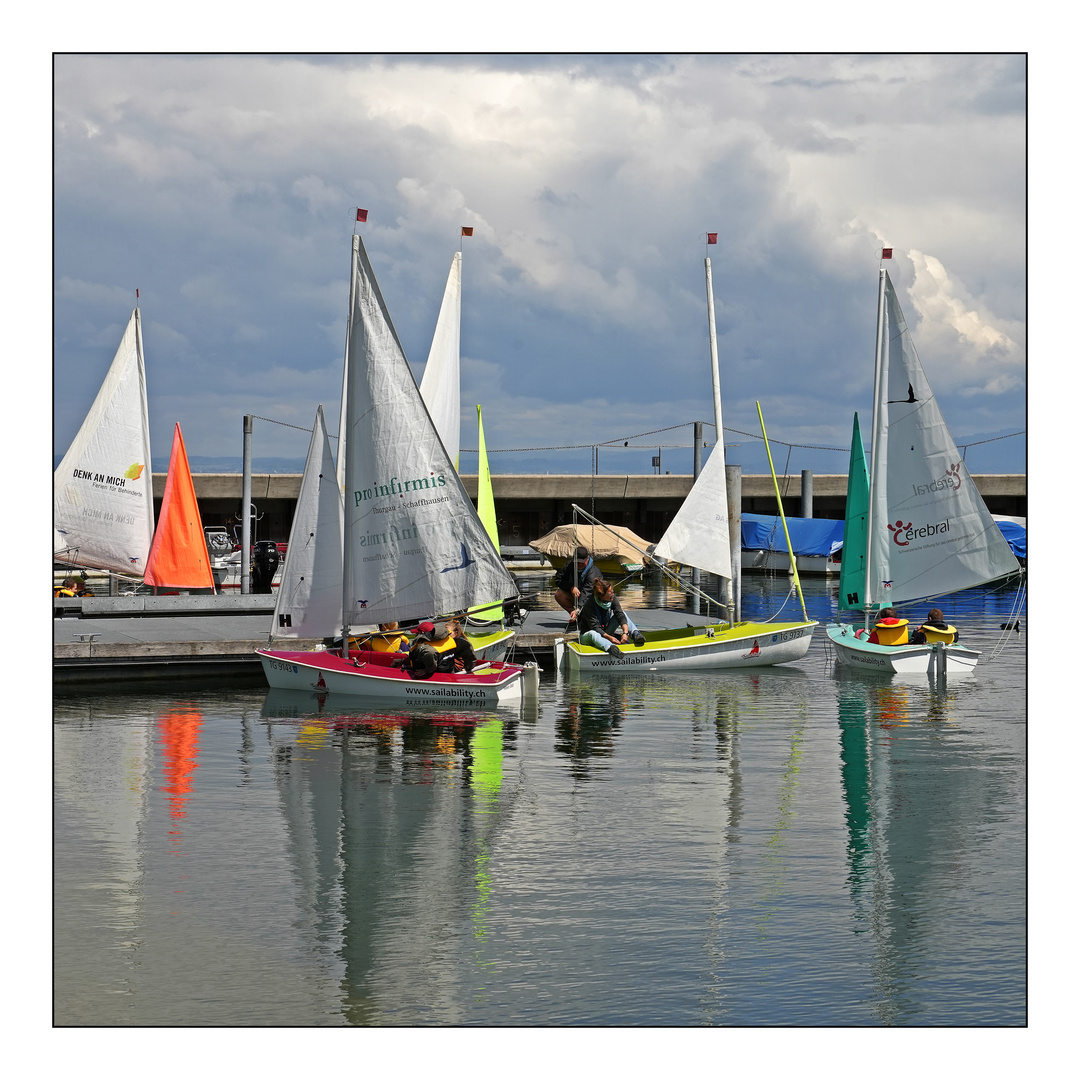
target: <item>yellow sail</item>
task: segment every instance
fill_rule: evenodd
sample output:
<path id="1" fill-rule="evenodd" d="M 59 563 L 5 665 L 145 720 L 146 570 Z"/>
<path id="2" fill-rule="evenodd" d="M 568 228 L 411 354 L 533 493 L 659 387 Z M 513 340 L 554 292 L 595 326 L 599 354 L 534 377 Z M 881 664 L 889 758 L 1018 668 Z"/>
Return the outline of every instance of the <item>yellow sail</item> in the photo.
<path id="1" fill-rule="evenodd" d="M 481 406 L 477 406 L 479 440 L 478 444 L 479 452 L 477 509 L 478 515 L 497 552 L 500 546 L 491 480 L 482 421 Z M 470 616 L 485 621 L 501 621 L 503 616 L 502 605 L 499 604 L 469 611 Z"/>

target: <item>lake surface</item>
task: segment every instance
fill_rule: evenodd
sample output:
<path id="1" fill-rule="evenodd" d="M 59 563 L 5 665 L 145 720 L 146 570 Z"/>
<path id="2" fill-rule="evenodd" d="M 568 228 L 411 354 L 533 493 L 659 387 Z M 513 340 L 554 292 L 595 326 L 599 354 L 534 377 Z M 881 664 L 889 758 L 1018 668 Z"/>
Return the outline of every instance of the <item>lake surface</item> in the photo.
<path id="1" fill-rule="evenodd" d="M 983 656 L 975 674 L 945 684 L 836 672 L 820 630 L 799 664 L 728 674 L 598 673 L 576 679 L 544 672 L 539 706 L 510 711 L 406 713 L 244 685 L 194 687 L 143 694 L 57 695 L 54 700 L 54 1020 L 58 1025 L 759 1026 L 1018 1026 L 1027 1023 L 1026 633 L 1001 632 L 1016 590 L 974 590 L 940 605 Z M 787 591 L 786 580 L 747 578 L 743 617 L 774 613 Z M 623 590 L 625 606 L 676 606 L 686 598 L 653 586 Z M 835 585 L 804 581 L 811 617 L 825 620 L 835 611 Z"/>

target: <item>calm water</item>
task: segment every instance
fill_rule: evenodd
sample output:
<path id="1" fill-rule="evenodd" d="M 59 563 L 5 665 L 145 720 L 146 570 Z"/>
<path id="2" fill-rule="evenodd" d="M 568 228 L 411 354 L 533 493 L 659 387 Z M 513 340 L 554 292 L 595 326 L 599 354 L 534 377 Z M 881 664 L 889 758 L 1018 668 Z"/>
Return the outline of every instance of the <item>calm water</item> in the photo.
<path id="1" fill-rule="evenodd" d="M 1016 591 L 975 591 L 943 607 L 983 656 L 976 674 L 940 686 L 834 672 L 820 632 L 799 665 L 728 675 L 599 674 L 576 680 L 544 674 L 539 707 L 523 712 L 398 714 L 246 686 L 133 695 L 57 696 L 54 705 L 55 839 L 55 1022 L 63 1025 L 1020 1025 L 1027 1023 L 1025 634 L 1001 633 Z M 786 582 L 748 578 L 744 617 L 778 607 Z M 623 592 L 624 603 L 678 605 L 679 596 L 638 587 Z M 829 617 L 831 586 L 804 582 L 813 617 Z"/>

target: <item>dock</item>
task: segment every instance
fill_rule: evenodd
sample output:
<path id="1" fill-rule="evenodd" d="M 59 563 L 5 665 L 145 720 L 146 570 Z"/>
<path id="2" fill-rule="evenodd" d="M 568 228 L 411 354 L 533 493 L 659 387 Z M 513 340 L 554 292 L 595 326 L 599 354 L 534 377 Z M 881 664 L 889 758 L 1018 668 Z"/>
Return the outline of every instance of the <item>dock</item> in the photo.
<path id="1" fill-rule="evenodd" d="M 73 689 L 176 679 L 192 680 L 241 676 L 262 680 L 262 668 L 254 650 L 268 646 L 275 600 L 271 594 L 62 598 L 54 600 L 53 687 Z M 556 639 L 566 636 L 568 621 L 562 609 L 529 611 L 522 625 L 515 628 L 514 657 L 517 661 L 536 660 L 542 668 L 552 666 Z M 711 619 L 679 611 L 631 610 L 630 615 L 643 630 L 707 624 Z M 286 648 L 313 649 L 322 639 L 289 639 Z"/>

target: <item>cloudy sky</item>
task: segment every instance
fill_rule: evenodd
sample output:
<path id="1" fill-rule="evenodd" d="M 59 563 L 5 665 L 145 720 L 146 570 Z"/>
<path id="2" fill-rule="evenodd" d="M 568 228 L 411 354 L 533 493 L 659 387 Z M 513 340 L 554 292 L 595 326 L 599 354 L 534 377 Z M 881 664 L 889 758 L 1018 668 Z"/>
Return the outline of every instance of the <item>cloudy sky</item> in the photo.
<path id="1" fill-rule="evenodd" d="M 932 387 L 972 472 L 1025 471 L 1026 412 L 1026 61 L 1021 55 L 165 55 L 58 55 L 54 66 L 54 456 L 62 455 L 93 399 L 140 289 L 155 471 L 164 471 L 176 421 L 193 459 L 240 458 L 243 414 L 256 414 L 254 462 L 303 458 L 317 404 L 336 431 L 348 291 L 349 246 L 357 206 L 369 210 L 362 233 L 405 351 L 420 380 L 453 252 L 463 243 L 461 471 L 475 471 L 475 404 L 481 403 L 492 467 L 497 472 L 588 472 L 597 443 L 601 472 L 647 472 L 660 445 L 666 471 L 690 472 L 693 420 L 712 421 L 704 273 L 705 233 L 719 233 L 712 260 L 728 458 L 748 472 L 766 471 L 754 401 L 761 401 L 778 468 L 846 472 L 847 456 L 846 447 L 855 410 L 869 429 L 877 271 L 882 245 L 895 249 L 890 269 Z"/>

